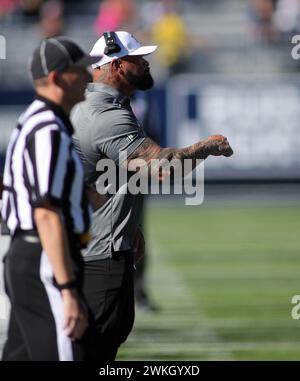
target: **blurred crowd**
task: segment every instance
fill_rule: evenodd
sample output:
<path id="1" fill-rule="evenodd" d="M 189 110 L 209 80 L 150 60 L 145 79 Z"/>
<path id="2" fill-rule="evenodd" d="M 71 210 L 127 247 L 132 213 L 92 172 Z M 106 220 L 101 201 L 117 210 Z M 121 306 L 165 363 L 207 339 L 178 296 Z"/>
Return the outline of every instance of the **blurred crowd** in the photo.
<path id="1" fill-rule="evenodd" d="M 126 30 L 132 32 L 141 40 L 149 40 L 160 45 L 158 56 L 159 63 L 166 68 L 169 74 L 175 74 L 182 71 L 183 65 L 187 64 L 186 53 L 183 60 L 183 53 L 186 49 L 187 31 L 184 23 L 180 15 L 180 1 L 172 0 L 146 1 L 138 2 L 134 0 L 103 0 L 98 2 L 98 11 L 93 24 L 93 29 L 97 37 L 102 35 L 103 31 L 122 30 Z M 38 24 L 40 31 L 41 37 L 51 37 L 65 33 L 67 23 L 73 12 L 72 11 L 80 1 L 44 0 L 0 0 L 0 22 L 9 22 L 17 18 L 19 22 L 27 22 Z M 96 1 L 83 2 L 87 11 L 92 2 L 95 6 Z"/>
<path id="2" fill-rule="evenodd" d="M 234 26 L 230 22 L 230 15 L 236 11 L 243 13 L 246 20 L 243 31 L 246 45 L 249 34 L 258 47 L 266 45 L 281 49 L 283 41 L 286 46 L 290 41 L 291 35 L 300 32 L 300 0 L 228 0 L 224 1 L 216 0 L 93 0 L 0 0 L 0 34 L 10 33 L 1 31 L 1 26 L 9 26 L 13 31 L 18 24 L 25 31 L 27 25 L 35 26 L 35 35 L 39 34 L 40 38 L 54 36 L 62 34 L 69 35 L 68 26 L 80 17 L 85 17 L 85 21 L 81 19 L 78 30 L 90 30 L 93 37 L 89 36 L 88 41 L 78 41 L 90 44 L 105 31 L 118 30 L 126 30 L 132 33 L 143 43 L 159 44 L 159 49 L 152 62 L 155 72 L 162 80 L 176 74 L 184 72 L 218 72 L 222 71 L 224 59 L 220 60 L 221 64 L 215 70 L 217 54 L 228 45 L 234 44 L 228 39 L 216 46 L 219 36 L 210 38 L 210 34 L 216 29 L 221 30 L 218 34 L 222 36 L 222 27 L 216 20 L 216 25 L 211 25 L 206 34 L 203 24 L 198 26 L 195 22 L 199 16 L 206 26 L 209 14 L 212 19 L 223 11 L 227 11 L 229 15 L 227 24 L 223 26 L 224 32 Z M 242 56 L 246 54 L 242 52 L 239 57 L 241 67 L 244 63 Z M 227 67 L 231 66 L 230 58 L 226 59 Z M 190 15 L 194 16 L 194 22 L 189 22 Z M 284 54 L 287 58 L 289 55 L 285 50 Z M 281 67 L 288 67 L 285 63 Z"/>
<path id="3" fill-rule="evenodd" d="M 181 18 L 181 7 L 184 1 L 168 0 L 90 0 L 86 1 L 80 0 L 0 0 L 0 21 L 7 20 L 16 14 L 34 22 L 41 22 L 42 30 L 45 36 L 59 33 L 63 30 L 64 20 L 67 12 L 79 3 L 83 4 L 88 11 L 90 4 L 98 4 L 98 13 L 95 19 L 94 28 L 98 35 L 102 35 L 103 31 L 122 29 L 135 29 L 138 27 L 152 29 L 156 23 L 158 28 L 164 31 L 167 25 L 169 28 L 168 33 L 171 34 L 171 31 L 179 36 L 184 28 Z M 267 40 L 273 41 L 279 38 L 281 34 L 298 32 L 300 28 L 300 0 L 246 0 L 249 5 L 249 14 L 251 19 L 259 34 Z M 196 3 L 195 0 L 186 0 L 185 3 Z M 202 0 L 198 3 L 205 3 L 210 1 Z M 53 24 L 50 29 L 46 24 Z M 211 3 L 219 3 L 215 0 Z"/>
<path id="4" fill-rule="evenodd" d="M 252 0 L 250 4 L 250 15 L 258 35 L 263 40 L 269 42 L 279 42 L 291 37 L 291 36 L 300 32 L 300 0 Z"/>

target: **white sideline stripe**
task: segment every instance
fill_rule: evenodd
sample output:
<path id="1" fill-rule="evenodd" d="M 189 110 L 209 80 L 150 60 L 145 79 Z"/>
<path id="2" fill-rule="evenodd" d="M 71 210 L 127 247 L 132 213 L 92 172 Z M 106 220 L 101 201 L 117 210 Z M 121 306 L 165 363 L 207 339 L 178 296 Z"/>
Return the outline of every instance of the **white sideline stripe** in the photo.
<path id="1" fill-rule="evenodd" d="M 233 348 L 225 346 L 222 340 L 213 329 L 211 325 L 203 312 L 199 312 L 199 303 L 197 300 L 197 315 L 189 319 L 194 322 L 189 326 L 192 327 L 181 328 L 184 330 L 193 330 L 188 332 L 196 338 L 198 338 L 206 343 L 201 342 L 197 343 L 185 342 L 180 344 L 176 343 L 171 343 L 171 345 L 174 349 L 179 347 L 188 349 L 189 347 L 198 348 L 206 347 L 208 342 L 210 342 L 210 347 L 214 347 L 216 351 L 207 351 L 209 356 L 212 360 L 216 358 L 216 352 L 220 352 L 220 348 L 225 350 L 220 353 L 222 360 L 235 360 L 231 351 Z M 163 275 L 164 283 L 171 285 L 172 283 L 172 288 L 174 295 L 176 292 L 176 298 L 183 309 L 188 306 L 192 310 L 195 305 L 195 301 L 185 284 L 184 280 L 177 271 L 171 268 L 168 264 L 164 255 L 169 249 L 165 248 L 162 244 L 153 243 L 153 239 L 149 250 L 155 254 L 155 261 L 158 262 L 159 268 Z M 172 349 L 170 350 L 170 343 L 168 347 L 171 353 Z M 163 287 L 158 285 L 158 288 Z"/>
<path id="2" fill-rule="evenodd" d="M 158 352 L 167 353 L 171 353 L 182 352 L 182 346 L 184 345 L 186 352 L 200 352 L 198 351 L 207 352 L 220 352 L 229 350 L 234 351 L 252 350 L 261 349 L 274 350 L 274 348 L 277 350 L 299 350 L 300 346 L 298 342 L 235 342 L 207 343 L 203 344 L 195 343 L 172 343 L 170 347 L 170 343 L 161 343 L 157 340 L 152 346 L 148 345 L 143 350 L 144 354 L 151 353 L 154 349 Z M 131 347 L 126 349 L 128 352 L 137 350 L 135 349 L 140 347 L 139 346 L 135 347 L 132 344 Z"/>
<path id="3" fill-rule="evenodd" d="M 53 286 L 52 282 L 53 272 L 47 256 L 43 250 L 41 257 L 40 270 L 40 276 L 43 283 L 45 287 L 49 300 L 51 308 L 54 318 L 56 326 L 57 342 L 59 358 L 60 361 L 74 361 L 73 355 L 72 344 L 70 339 L 65 333 L 63 329 L 64 325 L 64 314 L 62 300 L 61 295 L 58 289 Z"/>

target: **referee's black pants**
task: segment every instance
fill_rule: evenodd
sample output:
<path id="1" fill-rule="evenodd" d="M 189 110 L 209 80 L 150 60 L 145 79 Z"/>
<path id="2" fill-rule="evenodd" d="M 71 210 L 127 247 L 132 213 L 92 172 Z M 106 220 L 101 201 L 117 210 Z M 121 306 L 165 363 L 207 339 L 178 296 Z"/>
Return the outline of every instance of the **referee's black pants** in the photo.
<path id="1" fill-rule="evenodd" d="M 7 340 L 5 344 L 2 357 L 2 361 L 76 361 L 85 360 L 87 355 L 85 340 L 77 341 L 71 341 L 64 331 L 64 315 L 62 299 L 60 292 L 53 284 L 53 273 L 48 258 L 39 242 L 26 242 L 23 236 L 18 235 L 12 239 L 10 248 L 4 259 L 4 266 L 5 288 L 11 303 L 11 309 Z M 78 254 L 78 262 L 74 261 L 74 270 L 78 277 L 82 271 Z"/>
<path id="2" fill-rule="evenodd" d="M 97 334 L 95 345 L 96 357 L 98 361 L 111 361 L 115 360 L 119 346 L 126 340 L 133 326 L 134 320 L 134 295 L 133 278 L 134 272 L 132 251 L 114 253 L 113 258 L 86 262 L 84 268 L 84 293 L 89 306 L 91 308 L 95 322 Z"/>

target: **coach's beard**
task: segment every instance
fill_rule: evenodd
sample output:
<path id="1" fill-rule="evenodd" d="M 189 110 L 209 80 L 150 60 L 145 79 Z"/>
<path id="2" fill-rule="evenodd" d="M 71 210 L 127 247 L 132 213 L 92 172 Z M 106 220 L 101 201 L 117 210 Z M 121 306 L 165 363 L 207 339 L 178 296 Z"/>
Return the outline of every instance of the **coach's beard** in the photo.
<path id="1" fill-rule="evenodd" d="M 140 76 L 135 75 L 129 72 L 126 75 L 126 80 L 127 78 L 128 82 L 135 86 L 136 89 L 139 90 L 147 90 L 152 88 L 154 84 L 154 81 L 152 76 L 150 72 L 146 72 L 144 75 Z"/>

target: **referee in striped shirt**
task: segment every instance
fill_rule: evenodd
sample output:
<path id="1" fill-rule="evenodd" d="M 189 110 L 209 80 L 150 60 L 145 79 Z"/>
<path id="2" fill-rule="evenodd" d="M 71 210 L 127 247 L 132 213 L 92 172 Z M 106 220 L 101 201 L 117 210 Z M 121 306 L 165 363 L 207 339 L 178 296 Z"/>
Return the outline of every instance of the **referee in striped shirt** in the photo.
<path id="1" fill-rule="evenodd" d="M 63 37 L 44 39 L 33 54 L 30 65 L 30 69 L 37 96 L 35 100 L 21 116 L 12 134 L 7 151 L 5 165 L 2 216 L 8 227 L 12 238 L 10 248 L 4 259 L 5 287 L 11 303 L 11 312 L 7 339 L 3 353 L 3 360 L 87 360 L 88 352 L 85 343 L 88 324 L 88 313 L 81 293 L 82 277 L 82 260 L 80 250 L 86 239 L 90 221 L 90 209 L 84 194 L 83 169 L 79 157 L 73 147 L 71 137 L 74 130 L 68 116 L 73 106 L 84 99 L 84 93 L 87 82 L 92 79 L 87 67 L 100 59 L 88 56 L 72 41 Z"/>

